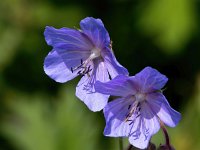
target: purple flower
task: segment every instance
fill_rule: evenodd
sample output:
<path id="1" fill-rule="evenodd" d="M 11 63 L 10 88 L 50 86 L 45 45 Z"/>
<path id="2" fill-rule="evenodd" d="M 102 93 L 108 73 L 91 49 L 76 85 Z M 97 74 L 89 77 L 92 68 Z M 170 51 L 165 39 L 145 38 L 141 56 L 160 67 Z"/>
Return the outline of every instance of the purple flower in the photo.
<path id="1" fill-rule="evenodd" d="M 91 17 L 88 17 L 80 21 L 81 30 L 66 28 L 56 29 L 52 27 L 47 26 L 44 33 L 47 44 L 53 46 L 53 50 L 49 53 L 45 59 L 44 64 L 44 70 L 46 74 L 56 81 L 63 83 L 73 79 L 74 78 L 79 75 L 83 76 L 76 87 L 76 96 L 80 99 L 87 105 L 90 110 L 94 111 L 98 111 L 104 108 L 107 103 L 109 96 L 105 95 L 95 92 L 94 83 L 98 80 L 102 82 L 110 81 L 110 77 L 113 78 L 119 74 L 128 75 L 128 71 L 118 63 L 111 49 L 110 44 L 110 38 L 108 33 L 100 19 L 95 19 Z"/>
<path id="2" fill-rule="evenodd" d="M 111 95 L 120 97 L 115 100 L 108 103 L 104 109 L 104 114 L 106 121 L 106 126 L 104 131 L 104 135 L 114 137 L 128 137 L 131 144 L 136 147 L 143 149 L 147 147 L 150 139 L 152 135 L 156 133 L 160 128 L 160 121 L 161 121 L 168 126 L 175 127 L 181 118 L 180 113 L 171 108 L 166 98 L 162 93 L 161 88 L 163 88 L 167 81 L 168 80 L 166 76 L 161 74 L 156 70 L 150 67 L 147 67 L 134 76 L 128 77 L 129 76 L 120 75 L 115 78 L 109 82 L 103 83 L 97 81 L 95 85 L 96 91 L 107 95 Z"/>

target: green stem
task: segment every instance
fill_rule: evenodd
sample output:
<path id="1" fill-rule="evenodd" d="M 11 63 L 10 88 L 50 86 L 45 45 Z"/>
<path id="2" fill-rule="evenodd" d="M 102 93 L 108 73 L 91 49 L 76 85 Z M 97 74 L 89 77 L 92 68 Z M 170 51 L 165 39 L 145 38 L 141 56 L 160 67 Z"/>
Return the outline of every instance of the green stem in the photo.
<path id="1" fill-rule="evenodd" d="M 123 150 L 123 138 L 119 138 L 119 150 Z"/>

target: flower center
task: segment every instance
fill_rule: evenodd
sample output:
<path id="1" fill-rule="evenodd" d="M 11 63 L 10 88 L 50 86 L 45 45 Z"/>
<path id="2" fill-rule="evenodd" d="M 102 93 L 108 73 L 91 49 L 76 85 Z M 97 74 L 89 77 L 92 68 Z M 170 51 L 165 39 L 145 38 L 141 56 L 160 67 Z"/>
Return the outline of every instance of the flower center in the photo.
<path id="1" fill-rule="evenodd" d="M 142 93 L 136 93 L 135 95 L 136 101 L 141 102 L 145 101 L 146 99 L 146 94 Z"/>
<path id="2" fill-rule="evenodd" d="M 89 57 L 90 60 L 92 60 L 100 56 L 101 54 L 100 53 L 100 49 L 98 48 L 93 48 L 91 51 L 91 53 Z"/>

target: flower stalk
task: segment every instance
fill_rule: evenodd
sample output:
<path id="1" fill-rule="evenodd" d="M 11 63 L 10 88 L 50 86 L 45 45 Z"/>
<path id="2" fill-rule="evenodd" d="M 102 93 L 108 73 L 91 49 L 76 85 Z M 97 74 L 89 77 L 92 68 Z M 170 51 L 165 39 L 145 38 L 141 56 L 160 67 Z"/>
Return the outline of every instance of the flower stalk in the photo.
<path id="1" fill-rule="evenodd" d="M 170 143 L 169 136 L 165 127 L 165 126 L 161 120 L 161 124 L 160 122 L 161 126 L 161 128 L 163 132 L 165 139 L 165 141 L 166 145 L 170 146 Z"/>
<path id="2" fill-rule="evenodd" d="M 171 146 L 169 136 L 166 128 L 163 122 L 161 121 L 160 120 L 160 125 L 164 135 L 165 139 L 165 145 L 161 145 L 159 148 L 159 150 L 163 150 L 161 149 L 168 150 L 176 150 Z"/>
<path id="3" fill-rule="evenodd" d="M 123 138 L 120 137 L 119 140 L 119 150 L 123 150 Z"/>

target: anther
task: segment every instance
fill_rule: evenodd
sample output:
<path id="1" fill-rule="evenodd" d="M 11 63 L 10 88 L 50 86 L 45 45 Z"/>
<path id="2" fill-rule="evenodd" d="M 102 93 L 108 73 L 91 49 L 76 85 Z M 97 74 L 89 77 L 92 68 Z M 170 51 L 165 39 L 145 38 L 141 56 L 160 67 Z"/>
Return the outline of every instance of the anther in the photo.
<path id="1" fill-rule="evenodd" d="M 135 117 L 137 118 L 142 114 L 139 114 Z"/>
<path id="2" fill-rule="evenodd" d="M 83 64 L 83 60 L 81 58 L 81 66 Z"/>
<path id="3" fill-rule="evenodd" d="M 141 109 L 141 107 L 139 107 L 138 110 L 139 112 Z"/>
<path id="4" fill-rule="evenodd" d="M 77 73 L 78 75 L 85 76 L 83 75 L 87 74 L 89 78 L 90 76 L 89 72 L 93 71 L 92 70 L 91 65 L 87 66 L 88 62 L 87 61 L 83 62 L 82 58 L 81 60 L 81 64 L 79 66 L 72 68 L 74 67 L 71 67 L 71 71 L 72 73 L 76 70 L 80 69 Z"/>
<path id="5" fill-rule="evenodd" d="M 125 121 L 126 122 L 130 121 L 130 117 L 133 115 L 134 115 L 134 119 L 138 118 L 141 114 L 140 111 L 141 110 L 141 106 L 139 105 L 141 105 L 139 101 L 138 103 L 136 103 L 131 109 L 131 105 L 128 106 L 128 110 L 130 110 L 126 116 Z"/>
<path id="6" fill-rule="evenodd" d="M 129 125 L 133 124 L 133 122 L 132 120 L 129 124 Z"/>
<path id="7" fill-rule="evenodd" d="M 71 71 L 73 74 L 73 68 L 71 66 Z"/>

